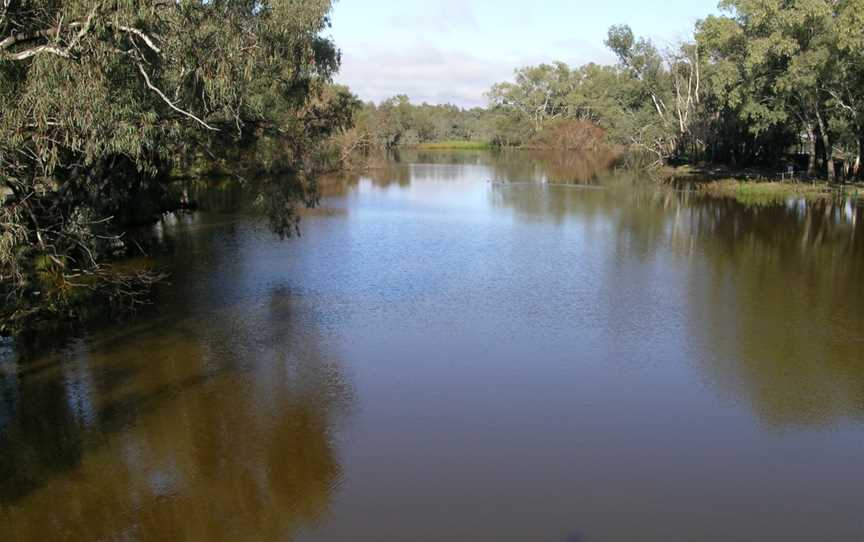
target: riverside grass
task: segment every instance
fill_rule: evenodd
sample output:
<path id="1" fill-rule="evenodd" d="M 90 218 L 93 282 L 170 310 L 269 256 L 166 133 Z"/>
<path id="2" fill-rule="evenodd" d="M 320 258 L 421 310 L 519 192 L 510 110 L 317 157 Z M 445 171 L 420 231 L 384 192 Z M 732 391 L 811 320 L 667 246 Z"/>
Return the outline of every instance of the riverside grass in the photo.
<path id="1" fill-rule="evenodd" d="M 823 200 L 838 197 L 846 197 L 859 198 L 864 196 L 863 187 L 855 185 L 832 185 L 826 182 L 819 182 L 761 181 L 756 181 L 732 179 L 721 179 L 698 185 L 697 190 L 704 194 L 715 197 L 731 198 L 748 205 L 765 205 L 781 203 L 791 198 L 801 198 L 809 200 Z"/>
<path id="2" fill-rule="evenodd" d="M 420 144 L 412 147 L 419 150 L 486 150 L 491 149 L 491 145 L 488 142 L 475 140 L 448 140 L 444 141 Z"/>

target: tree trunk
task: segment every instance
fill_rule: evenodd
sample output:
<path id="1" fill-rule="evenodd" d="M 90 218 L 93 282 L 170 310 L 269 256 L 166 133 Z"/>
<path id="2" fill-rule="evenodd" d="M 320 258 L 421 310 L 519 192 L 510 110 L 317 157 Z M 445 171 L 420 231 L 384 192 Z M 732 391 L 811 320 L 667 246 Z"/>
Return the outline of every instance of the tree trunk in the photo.
<path id="1" fill-rule="evenodd" d="M 817 153 L 816 148 L 817 135 L 815 127 L 812 123 L 808 123 L 807 128 L 809 138 L 808 161 L 808 167 L 807 172 L 808 176 L 812 177 L 816 175 L 816 157 Z"/>
<path id="2" fill-rule="evenodd" d="M 864 179 L 864 167 L 862 167 L 862 159 L 864 159 L 864 136 L 859 135 L 857 139 L 858 147 L 858 151 L 854 166 L 853 173 L 854 178 L 860 180 Z"/>
<path id="3" fill-rule="evenodd" d="M 824 163 L 828 181 L 832 183 L 835 181 L 835 168 L 833 156 L 833 148 L 827 128 L 826 123 L 824 122 L 822 114 L 817 109 L 817 118 L 819 125 L 819 130 L 822 138 L 822 142 L 824 149 Z"/>
<path id="4" fill-rule="evenodd" d="M 825 167 L 828 181 L 833 184 L 836 180 L 836 171 L 834 159 L 833 146 L 831 143 L 830 138 L 823 132 L 822 138 L 825 151 Z"/>

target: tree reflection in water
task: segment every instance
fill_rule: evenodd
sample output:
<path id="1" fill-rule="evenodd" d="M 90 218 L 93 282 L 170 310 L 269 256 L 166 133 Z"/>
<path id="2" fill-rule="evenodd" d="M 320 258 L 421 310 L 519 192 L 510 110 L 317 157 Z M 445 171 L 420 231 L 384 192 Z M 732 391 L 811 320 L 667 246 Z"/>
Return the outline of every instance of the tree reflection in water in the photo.
<path id="1" fill-rule="evenodd" d="M 864 237 L 857 231 L 864 217 L 864 204 L 843 199 L 807 202 L 795 199 L 778 205 L 748 206 L 735 201 L 700 196 L 685 190 L 661 189 L 632 177 L 610 175 L 602 181 L 600 191 L 561 186 L 531 187 L 496 185 L 490 193 L 492 205 L 513 210 L 524 220 L 576 221 L 612 228 L 619 256 L 644 260 L 670 258 L 689 269 L 692 280 L 676 285 L 686 292 L 690 335 L 706 342 L 710 357 L 699 362 L 710 381 L 733 397 L 748 397 L 754 411 L 764 422 L 777 426 L 827 426 L 842 420 L 864 420 L 864 345 L 858 337 L 864 326 L 864 292 L 858 285 L 864 273 Z"/>
<path id="2" fill-rule="evenodd" d="M 681 536 L 702 540 L 716 532 L 716 510 L 729 515 L 749 535 L 776 538 L 807 536 L 830 525 L 840 540 L 860 531 L 856 454 L 864 412 L 864 367 L 860 337 L 864 324 L 862 205 L 835 201 L 750 207 L 655 185 L 574 155 L 551 159 L 523 153 L 417 153 L 363 174 L 321 181 L 325 207 L 309 218 L 303 238 L 281 245 L 234 204 L 240 196 L 229 183 L 199 201 L 211 212 L 170 217 L 156 229 L 152 245 L 169 253 L 175 272 L 150 315 L 118 331 L 92 332 L 44 356 L 53 338 L 43 336 L 34 351 L 0 356 L 0 539 L 271 539 L 380 540 L 383 532 L 446 540 L 454 525 L 483 539 L 525 539 L 520 528 L 546 526 L 540 537 L 631 540 L 637 532 L 663 537 L 621 522 L 621 516 L 682 526 Z M 344 456 L 333 441 L 350 415 L 351 430 L 363 435 Z M 355 371 L 364 409 L 355 417 L 347 370 Z M 366 512 L 374 507 L 396 511 L 386 526 Z M 392 342 L 389 355 L 378 355 L 377 345 Z M 795 507 L 809 513 L 790 517 L 782 511 Z M 502 516 L 500 510 L 518 508 L 523 515 Z"/>
<path id="3" fill-rule="evenodd" d="M 72 540 L 133 539 L 200 540 L 283 539 L 300 528 L 320 520 L 342 475 L 333 442 L 333 428 L 349 409 L 352 396 L 336 362 L 323 351 L 308 321 L 293 321 L 290 292 L 276 288 L 262 306 L 231 307 L 210 315 L 208 321 L 156 319 L 97 342 L 74 341 L 71 346 L 31 365 L 21 359 L 18 371 L 5 370 L 0 379 L 0 476 L 4 481 L 0 491 L 0 529 L 5 540 Z"/>

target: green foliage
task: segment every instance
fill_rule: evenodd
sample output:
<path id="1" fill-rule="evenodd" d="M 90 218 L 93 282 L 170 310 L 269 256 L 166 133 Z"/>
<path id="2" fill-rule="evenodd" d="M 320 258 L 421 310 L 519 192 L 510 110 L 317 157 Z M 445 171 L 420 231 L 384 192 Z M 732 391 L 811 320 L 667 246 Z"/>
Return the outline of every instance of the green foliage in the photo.
<path id="1" fill-rule="evenodd" d="M 772 140 L 784 139 L 804 146 L 810 158 L 809 169 L 811 174 L 817 174 L 817 161 L 823 175 L 833 180 L 835 173 L 835 158 L 844 158 L 848 166 L 855 166 L 851 156 L 860 156 L 864 119 L 861 114 L 861 63 L 855 48 L 862 33 L 860 24 L 862 4 L 858 1 L 802 0 L 792 3 L 784 1 L 725 0 L 721 5 L 728 13 L 720 17 L 709 17 L 697 27 L 697 41 L 709 54 L 714 69 L 710 87 L 726 123 L 743 122 L 755 138 Z"/>
<path id="2" fill-rule="evenodd" d="M 567 97 L 573 86 L 571 80 L 571 71 L 566 64 L 559 62 L 552 65 L 544 64 L 517 69 L 515 75 L 515 83 L 506 82 L 495 85 L 488 94 L 491 103 L 495 106 L 515 111 L 531 124 L 535 132 L 539 132 L 548 120 L 560 118 L 568 114 Z"/>
<path id="3" fill-rule="evenodd" d="M 559 63 L 517 69 L 513 82 L 497 83 L 489 93 L 492 110 L 498 115 L 496 140 L 508 144 L 525 144 L 544 131 L 545 124 L 563 119 L 587 121 L 603 129 L 609 142 L 626 145 L 637 151 L 654 155 L 657 164 L 672 160 L 706 160 L 743 165 L 784 166 L 786 162 L 833 180 L 838 159 L 843 161 L 845 175 L 864 174 L 861 164 L 864 144 L 864 4 L 861 0 L 726 0 L 721 3 L 723 15 L 712 15 L 696 24 L 694 39 L 661 51 L 649 40 L 637 37 L 628 26 L 612 26 L 605 43 L 619 58 L 618 66 L 589 65 L 573 69 Z M 809 155 L 809 165 L 797 165 L 797 154 Z"/>
<path id="4" fill-rule="evenodd" d="M 582 121 L 586 132 L 592 132 L 591 125 L 601 129 L 611 143 L 630 144 L 637 138 L 665 139 L 667 127 L 656 115 L 652 102 L 646 100 L 658 85 L 658 74 L 652 71 L 655 67 L 653 46 L 644 41 L 636 42 L 628 27 L 615 27 L 610 32 L 610 42 L 622 57 L 622 63 L 617 66 L 602 66 L 591 64 L 572 69 L 564 63 L 528 67 L 517 70 L 514 82 L 496 84 L 488 94 L 492 108 L 498 115 L 496 140 L 506 144 L 531 145 L 531 141 L 544 140 L 544 146 L 550 145 L 547 127 L 551 124 L 560 126 L 561 121 Z M 552 146 L 570 147 L 563 141 Z"/>
<path id="5" fill-rule="evenodd" d="M 838 192 L 832 191 L 831 187 L 824 183 L 789 183 L 745 181 L 733 179 L 723 179 L 704 184 L 699 187 L 699 191 L 710 196 L 734 199 L 746 205 L 753 206 L 774 205 L 785 202 L 791 199 L 795 200 L 799 199 L 818 200 L 829 199 L 837 196 Z"/>
<path id="6" fill-rule="evenodd" d="M 0 185 L 5 193 L 0 210 L 0 295 L 19 299 L 39 289 L 47 272 L 64 284 L 75 284 L 71 277 L 83 274 L 99 275 L 103 260 L 126 250 L 122 234 L 130 225 L 150 221 L 177 205 L 166 188 L 169 172 L 185 171 L 203 160 L 248 179 L 250 189 L 256 190 L 277 234 L 286 235 L 297 229 L 296 205 L 316 203 L 317 195 L 313 175 L 323 142 L 349 127 L 358 103 L 350 93 L 329 84 L 341 61 L 337 48 L 321 34 L 329 25 L 330 0 L 215 1 L 113 0 L 18 0 L 0 4 Z M 268 171 L 283 173 L 278 176 L 259 175 Z"/>
<path id="7" fill-rule="evenodd" d="M 398 95 L 379 104 L 369 103 L 364 105 L 354 118 L 354 126 L 350 134 L 343 138 L 340 143 L 346 150 L 367 152 L 395 149 L 401 147 L 413 147 L 445 142 L 476 145 L 477 141 L 484 143 L 491 140 L 493 117 L 489 112 L 481 109 L 463 109 L 453 105 L 412 104 L 407 96 Z"/>
<path id="8" fill-rule="evenodd" d="M 341 54 L 322 33 L 328 28 L 331 0 L 0 0 L 0 294 L 7 303 L 29 299 L 46 289 L 61 293 L 51 303 L 58 306 L 101 281 L 117 285 L 103 270 L 103 262 L 127 251 L 123 233 L 132 225 L 151 221 L 179 203 L 167 186 L 170 175 L 217 173 L 243 178 L 279 235 L 291 235 L 298 228 L 297 206 L 317 203 L 317 172 L 352 165 L 354 158 L 407 146 L 474 148 L 479 145 L 598 149 L 601 142 L 630 148 L 633 163 L 691 160 L 802 169 L 833 181 L 835 174 L 864 177 L 864 0 L 722 0 L 722 13 L 697 22 L 693 39 L 662 50 L 624 25 L 610 28 L 606 43 L 619 59 L 615 66 L 588 65 L 572 68 L 561 62 L 519 68 L 512 81 L 495 84 L 488 93 L 489 107 L 466 110 L 452 105 L 413 104 L 402 94 L 378 104 L 362 104 L 348 89 L 331 85 Z"/>

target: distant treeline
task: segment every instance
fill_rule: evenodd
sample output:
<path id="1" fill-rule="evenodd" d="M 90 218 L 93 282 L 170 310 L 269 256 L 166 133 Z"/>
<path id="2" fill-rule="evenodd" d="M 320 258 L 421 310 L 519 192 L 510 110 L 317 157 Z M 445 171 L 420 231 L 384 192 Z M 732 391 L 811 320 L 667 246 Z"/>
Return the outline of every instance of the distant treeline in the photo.
<path id="1" fill-rule="evenodd" d="M 661 48 L 648 39 L 637 38 L 628 26 L 611 27 L 606 44 L 620 59 L 616 65 L 589 64 L 574 69 L 561 62 L 517 69 L 514 81 L 497 84 L 488 92 L 489 108 L 464 110 L 454 106 L 411 105 L 403 95 L 377 105 L 367 104 L 357 117 L 355 130 L 345 136 L 349 147 L 391 147 L 445 140 L 482 140 L 495 145 L 576 148 L 595 147 L 599 141 L 644 152 L 660 163 L 678 160 L 707 161 L 743 166 L 768 166 L 791 165 L 815 177 L 864 176 L 860 158 L 864 152 L 864 0 L 723 0 L 723 15 L 707 17 L 696 24 L 692 40 Z"/>
<path id="2" fill-rule="evenodd" d="M 354 128 L 340 135 L 339 142 L 346 151 L 425 146 L 443 143 L 445 147 L 466 148 L 459 143 L 482 143 L 486 145 L 503 147 L 514 146 L 540 148 L 592 149 L 604 141 L 605 132 L 599 124 L 575 118 L 552 118 L 538 126 L 522 116 L 518 110 L 506 107 L 476 108 L 466 109 L 453 105 L 412 104 L 406 95 L 399 95 L 377 104 L 370 102 L 363 105 L 354 116 Z"/>
<path id="3" fill-rule="evenodd" d="M 362 105 L 355 113 L 353 129 L 341 132 L 334 140 L 340 153 L 342 163 L 355 161 L 358 155 L 363 156 L 402 147 L 412 147 L 430 143 L 489 142 L 494 134 L 494 123 L 489 111 L 483 108 L 465 109 L 452 105 L 412 104 L 406 95 L 399 95 L 377 104 L 370 102 Z"/>

